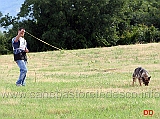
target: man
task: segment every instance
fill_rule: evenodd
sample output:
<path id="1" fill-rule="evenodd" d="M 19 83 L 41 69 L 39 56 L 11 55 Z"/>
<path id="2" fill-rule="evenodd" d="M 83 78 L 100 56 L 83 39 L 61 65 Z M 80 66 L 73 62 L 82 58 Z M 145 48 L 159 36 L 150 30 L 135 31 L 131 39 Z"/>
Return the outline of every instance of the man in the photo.
<path id="1" fill-rule="evenodd" d="M 25 39 L 24 38 L 25 30 L 24 28 L 20 28 L 19 27 L 17 36 L 12 39 L 12 43 L 14 58 L 14 60 L 17 64 L 20 69 L 20 74 L 18 79 L 16 83 L 16 86 L 25 86 L 25 82 L 27 70 L 27 58 L 26 53 L 30 52 L 29 51 L 27 48 L 27 43 Z"/>

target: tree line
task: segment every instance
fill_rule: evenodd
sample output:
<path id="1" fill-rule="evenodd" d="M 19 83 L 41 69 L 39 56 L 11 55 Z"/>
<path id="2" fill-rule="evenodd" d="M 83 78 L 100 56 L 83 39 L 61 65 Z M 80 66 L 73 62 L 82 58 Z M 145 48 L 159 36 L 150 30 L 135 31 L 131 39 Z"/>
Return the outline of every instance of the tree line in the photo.
<path id="1" fill-rule="evenodd" d="M 100 47 L 108 47 L 118 45 L 125 45 L 139 43 L 160 42 L 160 10 L 160 0 L 25 0 L 21 7 L 20 12 L 15 16 L 11 16 L 8 14 L 4 15 L 0 14 L 0 26 L 9 30 L 0 35 L 0 53 L 5 54 L 12 51 L 11 40 L 13 37 L 17 35 L 17 29 L 20 27 L 25 27 L 26 31 L 50 44 L 62 49 L 78 49 Z M 28 48 L 33 52 L 38 52 L 43 51 L 54 50 L 54 49 L 39 41 L 27 34 L 24 36 L 28 43 Z"/>

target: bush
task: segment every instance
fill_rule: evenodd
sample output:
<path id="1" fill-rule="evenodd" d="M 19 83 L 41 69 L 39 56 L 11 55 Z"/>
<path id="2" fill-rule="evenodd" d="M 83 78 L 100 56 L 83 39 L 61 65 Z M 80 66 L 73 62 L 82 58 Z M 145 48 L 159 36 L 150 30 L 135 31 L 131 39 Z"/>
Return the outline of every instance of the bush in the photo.
<path id="1" fill-rule="evenodd" d="M 158 29 L 153 26 L 147 27 L 149 26 L 143 25 L 139 24 L 141 25 L 133 26 L 128 30 L 124 31 L 124 32 L 121 36 L 119 41 L 117 42 L 119 46 L 120 45 L 128 44 L 143 43 L 158 42 L 160 41 L 160 31 L 158 31 Z"/>
<path id="2" fill-rule="evenodd" d="M 9 51 L 6 46 L 6 38 L 2 35 L 0 35 L 0 54 L 2 55 L 10 53 L 9 52 Z"/>

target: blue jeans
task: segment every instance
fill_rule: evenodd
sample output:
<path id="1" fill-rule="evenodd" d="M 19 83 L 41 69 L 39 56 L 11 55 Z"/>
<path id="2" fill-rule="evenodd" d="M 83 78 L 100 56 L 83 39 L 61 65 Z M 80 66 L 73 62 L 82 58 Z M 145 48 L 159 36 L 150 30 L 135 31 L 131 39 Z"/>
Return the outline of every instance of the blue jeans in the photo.
<path id="1" fill-rule="evenodd" d="M 20 85 L 19 84 L 23 86 L 25 86 L 26 75 L 27 71 L 27 61 L 21 60 L 17 60 L 16 62 L 20 69 L 20 74 L 18 79 L 16 83 L 16 84 Z"/>

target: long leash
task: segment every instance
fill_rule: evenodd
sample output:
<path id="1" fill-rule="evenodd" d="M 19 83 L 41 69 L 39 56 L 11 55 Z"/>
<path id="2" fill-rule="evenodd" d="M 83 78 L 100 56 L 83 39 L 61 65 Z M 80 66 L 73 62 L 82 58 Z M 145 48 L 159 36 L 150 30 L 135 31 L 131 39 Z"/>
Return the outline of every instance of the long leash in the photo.
<path id="1" fill-rule="evenodd" d="M 25 30 L 26 33 L 34 38 L 47 45 L 60 51 L 61 51 L 61 49 L 50 44 L 36 37 L 30 33 L 26 31 Z M 37 81 L 36 74 L 35 65 L 34 67 L 35 79 L 35 83 Z M 29 59 L 31 59 L 29 55 L 28 53 Z"/>
<path id="2" fill-rule="evenodd" d="M 34 70 L 35 79 L 35 83 L 37 81 L 36 72 L 35 68 L 36 69 L 34 65 L 33 64 Z M 28 52 L 27 55 L 29 58 L 30 60 L 31 58 L 29 54 Z"/>
<path id="3" fill-rule="evenodd" d="M 45 44 L 54 48 L 58 50 L 63 50 L 50 44 L 38 38 L 26 31 L 25 32 L 34 38 L 40 41 Z"/>
<path id="4" fill-rule="evenodd" d="M 60 51 L 64 50 L 62 49 L 61 49 L 50 44 L 38 38 L 30 33 L 26 31 L 25 32 L 34 38 L 47 45 L 52 47 L 52 48 L 56 49 Z M 83 58 L 82 58 L 70 52 L 70 54 L 71 54 L 81 59 L 85 59 Z"/>
<path id="5" fill-rule="evenodd" d="M 50 44 L 36 37 L 30 33 L 26 31 L 25 30 L 26 33 L 34 38 L 47 45 L 51 47 L 60 51 L 61 51 L 63 50 Z M 36 74 L 35 65 L 34 67 L 35 79 L 35 83 L 36 81 Z M 77 57 L 82 59 L 82 58 L 72 53 L 71 52 L 72 55 L 77 56 Z M 31 59 L 29 55 L 28 53 L 29 58 Z"/>

